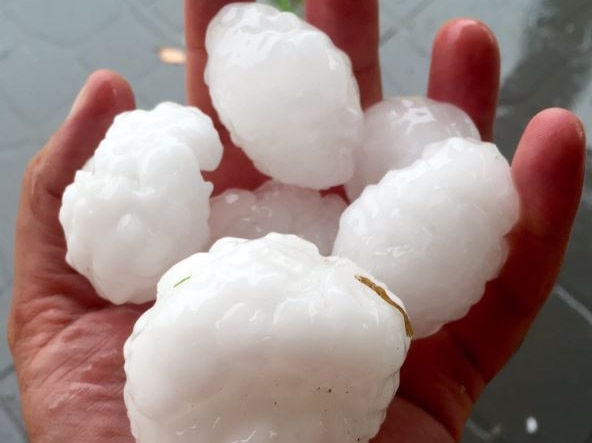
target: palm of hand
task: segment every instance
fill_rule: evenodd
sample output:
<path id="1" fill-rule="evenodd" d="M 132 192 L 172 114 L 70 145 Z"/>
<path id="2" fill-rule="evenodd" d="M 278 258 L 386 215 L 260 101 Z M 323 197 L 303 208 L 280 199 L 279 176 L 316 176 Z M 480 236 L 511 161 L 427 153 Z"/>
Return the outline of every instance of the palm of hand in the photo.
<path id="1" fill-rule="evenodd" d="M 17 225 L 14 299 L 10 322 L 10 339 L 22 392 L 23 409 L 31 441 L 133 442 L 123 400 L 123 344 L 145 306 L 111 306 L 97 297 L 90 283 L 65 264 L 65 244 L 57 216 L 62 192 L 74 173 L 95 149 L 115 114 L 134 107 L 132 92 L 122 78 L 105 71 L 93 74 L 78 105 L 63 126 L 30 164 L 25 180 Z M 583 134 L 578 120 L 566 111 L 553 110 L 536 117 L 525 133 L 513 163 L 513 174 L 523 202 L 521 221 L 510 236 L 511 252 L 502 274 L 488 285 L 484 298 L 465 319 L 448 326 L 430 338 L 414 342 L 402 373 L 402 384 L 376 442 L 457 441 L 477 395 L 518 346 L 555 280 L 578 202 L 583 172 Z M 473 117 L 486 140 L 490 137 L 495 108 L 499 62 L 495 41 L 483 25 L 462 19 L 445 26 L 435 41 L 428 95 L 457 104 Z M 345 7 L 329 0 L 325 6 L 311 1 L 310 18 L 351 55 L 365 106 L 380 99 L 380 81 L 376 51 L 366 49 L 376 47 L 376 6 L 371 2 Z M 204 17 L 210 17 L 220 4 L 187 2 L 187 28 L 199 30 L 189 33 L 189 102 L 212 111 L 201 75 L 204 61 L 203 44 Z M 222 166 L 209 177 L 220 191 L 230 186 L 254 188 L 265 179 L 223 135 L 226 147 Z M 351 41 L 351 25 L 361 29 L 362 38 Z"/>

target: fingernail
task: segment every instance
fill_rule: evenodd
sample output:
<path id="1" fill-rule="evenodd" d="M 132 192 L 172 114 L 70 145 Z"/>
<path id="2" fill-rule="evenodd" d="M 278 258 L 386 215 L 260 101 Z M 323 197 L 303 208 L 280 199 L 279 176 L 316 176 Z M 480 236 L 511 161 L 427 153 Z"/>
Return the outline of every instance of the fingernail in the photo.
<path id="1" fill-rule="evenodd" d="M 81 109 L 85 102 L 88 88 L 88 83 L 87 81 L 79 92 L 74 101 L 68 116 L 69 117 L 75 114 Z"/>
<path id="2" fill-rule="evenodd" d="M 576 115 L 576 131 L 578 135 L 578 137 L 580 141 L 583 145 L 586 145 L 587 138 L 585 129 L 584 125 L 580 119 Z"/>

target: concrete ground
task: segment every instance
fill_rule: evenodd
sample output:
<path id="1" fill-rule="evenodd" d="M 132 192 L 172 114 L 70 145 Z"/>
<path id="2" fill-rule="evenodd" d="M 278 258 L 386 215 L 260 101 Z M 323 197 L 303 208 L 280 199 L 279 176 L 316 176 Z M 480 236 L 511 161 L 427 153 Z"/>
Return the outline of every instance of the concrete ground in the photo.
<path id="1" fill-rule="evenodd" d="M 25 443 L 26 435 L 20 414 L 15 375 L 5 340 L 5 322 L 11 295 L 13 235 L 20 180 L 27 161 L 63 120 L 77 91 L 91 71 L 105 67 L 119 71 L 133 83 L 140 107 L 149 107 L 163 100 L 184 101 L 183 67 L 163 64 L 156 55 L 160 46 L 182 47 L 182 3 L 163 0 L 103 0 L 99 2 L 72 0 L 49 2 L 42 0 L 0 0 L 0 443 Z M 562 106 L 574 110 L 592 131 L 592 3 L 587 0 L 499 0 L 495 2 L 460 0 L 383 0 L 381 23 L 385 92 L 389 95 L 422 94 L 425 89 L 431 40 L 442 21 L 459 16 L 473 16 L 489 24 L 499 37 L 503 58 L 503 82 L 497 127 L 497 142 L 510 157 L 520 134 L 531 115 L 548 106 Z M 468 424 L 463 441 L 467 443 L 486 442 L 555 442 L 592 443 L 592 264 L 592 183 L 589 172 L 586 189 L 562 277 L 519 353 L 487 389 Z"/>

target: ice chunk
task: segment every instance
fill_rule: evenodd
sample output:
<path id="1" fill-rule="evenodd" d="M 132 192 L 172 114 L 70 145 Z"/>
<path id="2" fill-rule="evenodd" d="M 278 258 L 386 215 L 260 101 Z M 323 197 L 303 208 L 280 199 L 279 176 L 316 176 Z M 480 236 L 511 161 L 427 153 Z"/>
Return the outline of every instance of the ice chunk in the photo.
<path id="1" fill-rule="evenodd" d="M 338 228 L 339 219 L 346 206 L 345 201 L 334 193 L 323 197 L 316 191 L 269 181 L 254 191 L 231 189 L 211 200 L 210 226 L 212 243 L 223 237 L 237 237 L 249 239 L 255 239 L 272 232 L 297 235 L 315 244 L 323 255 L 330 255 Z"/>
<path id="2" fill-rule="evenodd" d="M 153 136 L 168 136 L 189 147 L 199 164 L 201 171 L 213 171 L 219 165 L 222 155 L 222 149 L 218 133 L 214 129 L 210 118 L 197 108 L 186 106 L 171 102 L 164 102 L 157 105 L 152 111 L 140 110 L 123 113 L 116 117 L 116 121 L 109 129 L 106 135 L 106 139 L 126 139 Z M 132 150 L 144 150 L 142 143 L 116 143 L 125 152 Z M 112 156 L 104 156 L 113 160 Z"/>
<path id="3" fill-rule="evenodd" d="M 358 197 L 366 185 L 378 183 L 389 170 L 406 167 L 422 156 L 424 148 L 431 143 L 441 141 L 450 137 L 462 137 L 480 140 L 480 134 L 469 116 L 459 108 L 451 104 L 436 101 L 422 97 L 394 97 L 379 103 L 367 109 L 364 115 L 366 125 L 363 148 L 356 151 L 354 176 L 346 185 L 347 196 L 352 200 Z"/>
<path id="4" fill-rule="evenodd" d="M 372 277 L 348 259 L 321 256 L 311 243 L 292 235 L 271 234 L 255 241 L 227 238 L 217 242 L 208 253 L 197 254 L 179 263 L 162 277 L 156 304 L 138 320 L 124 350 L 127 380 L 124 395 L 134 435 L 141 443 L 195 443 L 234 442 L 265 443 L 276 440 L 285 443 L 365 443 L 376 434 L 399 384 L 399 372 L 410 343 L 404 314 L 397 296 L 386 290 L 388 301 L 355 276 Z"/>
<path id="5" fill-rule="evenodd" d="M 212 184 L 203 180 L 199 169 L 214 169 L 221 160 L 222 145 L 209 117 L 197 110 L 170 103 L 160 105 L 150 112 L 138 110 L 119 115 L 92 157 L 81 171 L 76 173 L 74 182 L 65 189 L 59 217 L 65 232 L 68 249 L 66 259 L 71 266 L 91 281 L 98 294 L 114 303 L 141 303 L 155 298 L 156 284 L 162 273 L 179 260 L 200 250 L 206 245 L 209 237 L 208 216 Z"/>
<path id="6" fill-rule="evenodd" d="M 281 13 L 270 6 L 253 3 L 226 5 L 212 21 L 208 29 L 206 43 L 208 62 L 205 76 L 213 102 L 222 122 L 228 129 L 235 144 L 244 149 L 260 171 L 284 183 L 317 189 L 323 189 L 346 182 L 352 177 L 354 167 L 353 156 L 362 143 L 363 119 L 357 86 L 348 57 L 334 45 L 325 34 L 290 13 Z"/>
<path id="7" fill-rule="evenodd" d="M 421 158 L 405 169 L 391 171 L 376 185 L 368 186 L 359 198 L 350 205 L 342 215 L 333 253 L 351 259 L 387 284 L 404 302 L 408 310 L 417 337 L 429 335 L 446 323 L 464 316 L 471 305 L 480 300 L 486 282 L 496 276 L 505 260 L 508 249 L 504 237 L 518 219 L 518 196 L 513 184 L 508 163 L 493 144 L 454 138 L 443 141 L 429 145 Z"/>

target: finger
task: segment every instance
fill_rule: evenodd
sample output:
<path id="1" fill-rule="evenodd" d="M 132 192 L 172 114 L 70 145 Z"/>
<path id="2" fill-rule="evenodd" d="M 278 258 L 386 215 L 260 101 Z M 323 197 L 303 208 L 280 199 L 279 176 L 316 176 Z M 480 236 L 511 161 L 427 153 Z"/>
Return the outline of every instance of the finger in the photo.
<path id="1" fill-rule="evenodd" d="M 233 0 L 185 0 L 185 37 L 187 49 L 187 61 L 186 84 L 188 99 L 188 103 L 199 108 L 216 120 L 216 126 L 219 126 L 215 111 L 211 102 L 207 86 L 204 79 L 204 73 L 207 61 L 207 55 L 205 47 L 205 41 L 207 29 L 209 23 L 219 10 L 225 5 L 233 2 Z"/>
<path id="2" fill-rule="evenodd" d="M 35 299 L 43 298 L 48 290 L 67 291 L 70 284 L 80 285 L 81 281 L 88 283 L 65 263 L 66 246 L 62 229 L 58 219 L 61 197 L 65 187 L 72 182 L 75 173 L 93 153 L 117 113 L 134 108 L 134 99 L 130 87 L 123 78 L 109 71 L 98 71 L 90 77 L 80 93 L 70 114 L 62 126 L 30 163 L 25 173 L 16 228 L 14 293 L 13 308 L 28 310 Z M 94 297 L 94 292 L 90 286 L 88 292 Z"/>
<path id="3" fill-rule="evenodd" d="M 364 109 L 382 99 L 382 92 L 379 57 L 379 8 L 377 0 L 354 1 L 350 0 L 307 0 L 305 5 L 307 21 L 327 33 L 334 43 L 350 57 L 353 69 L 360 90 L 361 102 Z"/>
<path id="4" fill-rule="evenodd" d="M 204 79 L 204 73 L 207 62 L 207 54 L 205 48 L 205 41 L 208 24 L 220 9 L 227 4 L 232 3 L 232 0 L 185 0 L 185 34 L 187 49 L 187 61 L 186 84 L 189 104 L 199 108 L 213 119 L 216 127 L 220 134 L 225 147 L 221 164 L 214 172 L 204 172 L 204 178 L 214 183 L 214 195 L 234 187 L 245 189 L 254 189 L 265 181 L 267 177 L 257 171 L 242 150 L 234 147 L 226 130 L 220 122 L 216 112 L 212 104 L 208 89 Z"/>
<path id="5" fill-rule="evenodd" d="M 495 36 L 483 23 L 470 19 L 457 19 L 446 24 L 442 27 L 435 38 L 432 50 L 432 57 L 428 87 L 428 96 L 433 99 L 451 103 L 461 108 L 472 118 L 480 132 L 482 139 L 488 141 L 492 139 L 494 122 L 499 90 L 500 60 L 499 49 Z"/>
<path id="6" fill-rule="evenodd" d="M 453 441 L 458 441 L 475 402 L 486 383 L 499 371 L 519 345 L 538 311 L 546 299 L 558 273 L 578 204 L 583 181 L 585 143 L 581 123 L 567 111 L 555 109 L 545 111 L 534 118 L 525 131 L 512 166 L 513 175 L 522 203 L 520 220 L 510 236 L 510 253 L 503 270 L 495 281 L 488 284 L 483 298 L 464 319 L 448 325 L 436 334 L 413 343 L 401 373 L 401 385 L 397 395 L 443 425 Z M 392 427 L 403 424 L 395 417 L 391 417 Z"/>
<path id="7" fill-rule="evenodd" d="M 582 191 L 585 163 L 585 137 L 582 124 L 572 113 L 561 109 L 549 109 L 537 115 L 529 124 L 521 140 L 512 165 L 512 175 L 521 200 L 521 212 L 520 219 L 508 238 L 510 250 L 508 258 L 499 276 L 488 284 L 483 298 L 464 319 L 450 325 L 446 329 L 473 362 L 487 381 L 497 373 L 519 346 L 538 312 L 547 298 L 555 283 L 564 255 Z"/>

